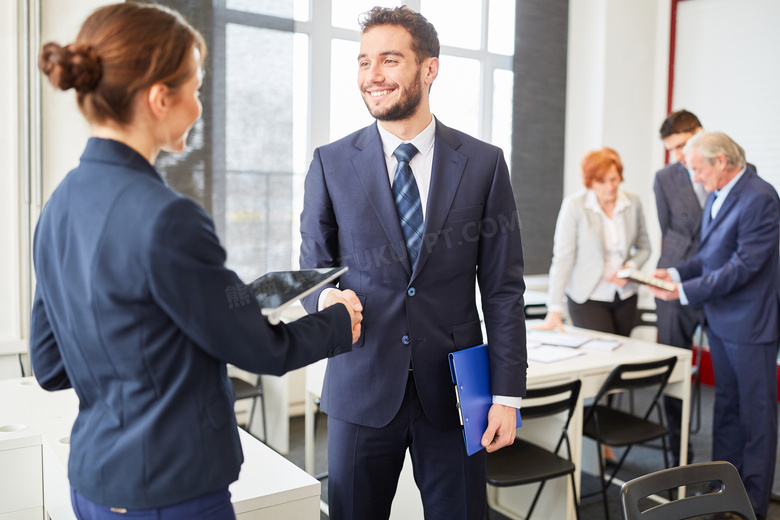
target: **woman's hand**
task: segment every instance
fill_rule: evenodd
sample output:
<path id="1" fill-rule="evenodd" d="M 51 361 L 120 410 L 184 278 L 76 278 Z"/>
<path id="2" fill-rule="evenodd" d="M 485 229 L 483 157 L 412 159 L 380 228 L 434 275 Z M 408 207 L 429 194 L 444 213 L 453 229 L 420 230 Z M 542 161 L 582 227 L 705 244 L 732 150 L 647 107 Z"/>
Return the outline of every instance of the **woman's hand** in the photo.
<path id="1" fill-rule="evenodd" d="M 560 312 L 548 312 L 544 320 L 541 324 L 535 325 L 530 328 L 533 330 L 555 330 L 563 333 L 563 324 L 561 314 Z"/>
<path id="2" fill-rule="evenodd" d="M 326 295 L 323 307 L 324 309 L 334 304 L 340 303 L 344 305 L 349 312 L 351 321 L 352 329 L 353 344 L 358 341 L 361 331 L 362 312 L 363 308 L 356 294 L 350 289 L 343 291 L 336 289 Z"/>
<path id="3" fill-rule="evenodd" d="M 617 278 L 617 271 L 613 272 L 606 280 L 620 287 L 624 287 L 628 283 L 628 279 L 624 278 Z M 621 267 L 621 270 L 631 267 L 629 266 L 625 265 Z"/>

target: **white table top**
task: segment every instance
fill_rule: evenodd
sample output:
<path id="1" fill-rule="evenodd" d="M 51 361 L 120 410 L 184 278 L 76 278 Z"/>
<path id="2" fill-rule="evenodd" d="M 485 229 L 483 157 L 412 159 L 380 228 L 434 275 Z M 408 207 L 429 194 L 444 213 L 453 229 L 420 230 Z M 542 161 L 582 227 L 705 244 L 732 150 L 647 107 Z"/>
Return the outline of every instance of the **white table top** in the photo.
<path id="1" fill-rule="evenodd" d="M 21 432 L 9 433 L 6 437 L 0 432 L 0 450 L 23 445 L 41 445 L 43 440 L 59 462 L 61 471 L 67 472 L 70 430 L 78 412 L 78 398 L 73 390 L 50 392 L 43 390 L 32 377 L 0 382 L 0 427 L 4 424 L 28 424 L 29 428 Z M 245 459 L 238 480 L 230 486 L 235 513 L 239 514 L 312 497 L 320 498 L 320 482 L 240 428 L 239 434 Z"/>

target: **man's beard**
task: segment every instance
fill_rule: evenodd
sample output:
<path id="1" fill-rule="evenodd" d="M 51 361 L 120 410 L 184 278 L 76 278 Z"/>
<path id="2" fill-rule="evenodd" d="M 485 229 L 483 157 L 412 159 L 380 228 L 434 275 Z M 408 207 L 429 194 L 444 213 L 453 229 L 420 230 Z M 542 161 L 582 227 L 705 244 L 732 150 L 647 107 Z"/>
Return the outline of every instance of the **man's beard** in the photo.
<path id="1" fill-rule="evenodd" d="M 401 98 L 398 102 L 383 111 L 377 107 L 372 108 L 369 100 L 363 99 L 371 115 L 378 120 L 385 121 L 399 121 L 409 119 L 415 114 L 419 107 L 422 100 L 422 85 L 418 82 L 414 82 L 412 88 L 408 90 L 405 98 Z"/>

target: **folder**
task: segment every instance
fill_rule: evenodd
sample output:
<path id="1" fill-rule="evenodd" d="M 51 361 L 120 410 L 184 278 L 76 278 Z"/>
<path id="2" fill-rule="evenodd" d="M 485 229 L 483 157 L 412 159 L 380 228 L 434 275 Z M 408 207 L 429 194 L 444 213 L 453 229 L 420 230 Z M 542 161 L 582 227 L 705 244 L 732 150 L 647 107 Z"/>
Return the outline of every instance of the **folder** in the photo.
<path id="1" fill-rule="evenodd" d="M 492 403 L 490 368 L 487 345 L 483 344 L 448 354 L 452 380 L 456 391 L 457 405 L 462 426 L 467 455 L 471 455 L 482 449 L 481 441 L 488 424 L 488 413 Z M 517 409 L 517 428 L 522 426 L 520 410 Z"/>

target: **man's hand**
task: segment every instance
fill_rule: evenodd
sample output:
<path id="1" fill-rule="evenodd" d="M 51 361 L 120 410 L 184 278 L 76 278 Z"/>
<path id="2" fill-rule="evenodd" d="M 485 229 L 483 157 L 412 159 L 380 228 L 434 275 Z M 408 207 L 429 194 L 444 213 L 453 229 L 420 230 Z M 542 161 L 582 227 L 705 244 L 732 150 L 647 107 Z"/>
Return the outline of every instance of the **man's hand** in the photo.
<path id="1" fill-rule="evenodd" d="M 362 313 L 363 307 L 356 294 L 351 290 L 347 290 L 343 291 L 335 289 L 329 292 L 326 296 L 323 305 L 323 309 L 335 304 L 343 304 L 349 312 L 352 326 L 352 340 L 353 344 L 358 341 L 361 333 L 361 329 Z"/>
<path id="2" fill-rule="evenodd" d="M 679 300 L 679 284 L 675 284 L 675 289 L 672 291 L 668 291 L 648 284 L 647 286 L 651 293 L 657 298 L 666 301 Z M 668 270 L 664 269 L 656 269 L 653 274 L 653 276 L 665 281 L 674 282 Z"/>
<path id="3" fill-rule="evenodd" d="M 516 436 L 516 421 L 517 417 L 515 408 L 499 404 L 493 404 L 489 410 L 487 431 L 483 434 L 481 443 L 489 454 L 513 443 Z"/>

